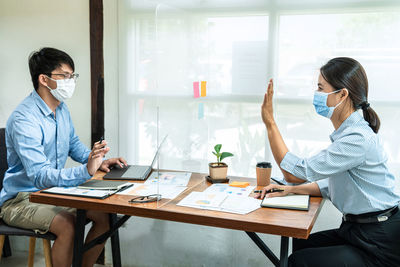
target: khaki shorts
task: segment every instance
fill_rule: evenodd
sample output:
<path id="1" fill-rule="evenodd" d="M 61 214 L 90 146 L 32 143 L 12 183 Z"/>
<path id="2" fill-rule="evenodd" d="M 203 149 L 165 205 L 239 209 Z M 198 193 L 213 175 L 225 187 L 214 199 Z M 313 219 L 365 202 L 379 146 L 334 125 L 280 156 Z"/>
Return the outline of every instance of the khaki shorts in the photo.
<path id="1" fill-rule="evenodd" d="M 20 192 L 16 197 L 5 202 L 1 208 L 0 216 L 8 225 L 22 228 L 27 229 L 31 229 L 38 233 L 44 233 L 48 232 L 51 224 L 55 216 L 61 212 L 65 211 L 76 214 L 76 209 L 43 204 L 33 203 L 29 201 L 30 192 Z"/>

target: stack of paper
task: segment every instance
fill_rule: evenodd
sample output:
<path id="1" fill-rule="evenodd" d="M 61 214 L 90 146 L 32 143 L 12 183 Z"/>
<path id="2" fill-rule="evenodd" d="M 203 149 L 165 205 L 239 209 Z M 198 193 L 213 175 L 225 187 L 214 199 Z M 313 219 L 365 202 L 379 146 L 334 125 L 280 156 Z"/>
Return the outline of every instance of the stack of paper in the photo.
<path id="1" fill-rule="evenodd" d="M 160 172 L 154 171 L 146 181 L 145 184 L 153 184 L 166 185 L 183 186 L 187 186 L 188 183 L 191 177 L 191 173 L 189 172 Z M 158 176 L 159 173 L 159 178 Z"/>
<path id="2" fill-rule="evenodd" d="M 229 186 L 228 184 L 213 184 L 204 191 L 204 192 L 208 193 L 219 194 L 219 193 L 231 195 L 236 196 L 246 196 L 246 197 L 252 192 L 255 187 L 256 186 L 248 186 L 244 188 L 236 187 Z"/>
<path id="3" fill-rule="evenodd" d="M 206 191 L 202 192 L 192 192 L 186 197 L 180 201 L 177 205 L 195 208 L 221 211 L 240 214 L 246 214 L 260 208 L 261 200 L 256 199 L 251 197 L 230 195 L 225 193 L 208 193 Z"/>
<path id="4" fill-rule="evenodd" d="M 158 186 L 157 184 L 152 184 L 134 183 L 134 186 L 125 190 L 118 192 L 117 194 L 125 195 L 140 196 L 146 196 L 154 194 L 161 194 L 162 199 L 163 198 L 169 199 L 173 199 L 175 198 L 185 190 L 188 188 L 183 186 L 166 185 L 162 185 Z"/>
<path id="5" fill-rule="evenodd" d="M 134 187 L 126 190 L 121 191 L 117 194 L 125 195 L 140 196 L 145 196 L 155 194 L 161 194 L 162 198 L 170 199 L 174 199 L 180 194 L 187 189 L 187 185 L 191 177 L 192 173 L 188 172 L 160 172 L 154 171 L 146 181 L 145 183 L 134 183 Z"/>

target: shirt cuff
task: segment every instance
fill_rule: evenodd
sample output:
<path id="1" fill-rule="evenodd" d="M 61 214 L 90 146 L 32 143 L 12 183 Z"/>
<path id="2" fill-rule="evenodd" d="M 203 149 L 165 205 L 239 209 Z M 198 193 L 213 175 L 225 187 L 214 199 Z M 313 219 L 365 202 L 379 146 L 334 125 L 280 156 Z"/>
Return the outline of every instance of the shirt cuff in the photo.
<path id="1" fill-rule="evenodd" d="M 319 188 L 321 193 L 322 197 L 330 199 L 329 192 L 329 178 L 328 178 L 320 180 L 316 181 L 315 181 Z"/>
<path id="2" fill-rule="evenodd" d="M 90 151 L 86 151 L 85 155 L 83 157 L 83 161 L 80 163 L 85 164 L 87 164 L 89 155 L 91 151 L 89 150 Z"/>
<path id="3" fill-rule="evenodd" d="M 88 179 L 92 177 L 89 173 L 87 167 L 87 163 L 81 165 L 82 169 L 81 175 L 82 173 L 82 178 L 87 180 Z"/>
<path id="4" fill-rule="evenodd" d="M 291 152 L 287 152 L 280 164 L 280 167 L 286 171 L 294 175 L 294 169 L 300 159 L 300 158 L 296 156 L 292 153 Z"/>

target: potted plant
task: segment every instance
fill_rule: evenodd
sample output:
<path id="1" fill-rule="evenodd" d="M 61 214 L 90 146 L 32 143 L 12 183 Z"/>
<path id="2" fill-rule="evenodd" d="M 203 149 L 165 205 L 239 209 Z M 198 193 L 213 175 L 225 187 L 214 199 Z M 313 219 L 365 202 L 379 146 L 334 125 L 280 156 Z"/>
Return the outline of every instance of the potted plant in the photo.
<path id="1" fill-rule="evenodd" d="M 209 163 L 209 170 L 210 178 L 215 180 L 216 179 L 225 179 L 227 178 L 227 174 L 228 166 L 226 163 L 222 162 L 222 160 L 228 157 L 232 157 L 233 155 L 232 153 L 228 152 L 220 152 L 221 150 L 222 144 L 218 144 L 214 146 L 214 151 L 212 152 L 217 158 L 217 162 Z"/>

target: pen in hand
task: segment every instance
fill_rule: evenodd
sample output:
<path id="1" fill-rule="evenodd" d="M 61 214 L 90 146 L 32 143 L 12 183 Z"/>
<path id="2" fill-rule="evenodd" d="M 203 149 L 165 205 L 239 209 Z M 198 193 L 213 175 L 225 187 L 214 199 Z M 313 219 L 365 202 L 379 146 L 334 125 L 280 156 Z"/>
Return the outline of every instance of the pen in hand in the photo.
<path id="1" fill-rule="evenodd" d="M 102 135 L 99 142 L 99 144 L 102 144 L 102 142 L 104 139 L 104 137 Z"/>
<path id="2" fill-rule="evenodd" d="M 281 188 L 273 188 L 271 189 L 270 189 L 265 192 L 266 194 L 271 193 L 278 192 L 282 192 L 285 190 Z M 262 193 L 262 190 L 256 190 L 254 191 L 252 192 L 254 193 Z"/>

